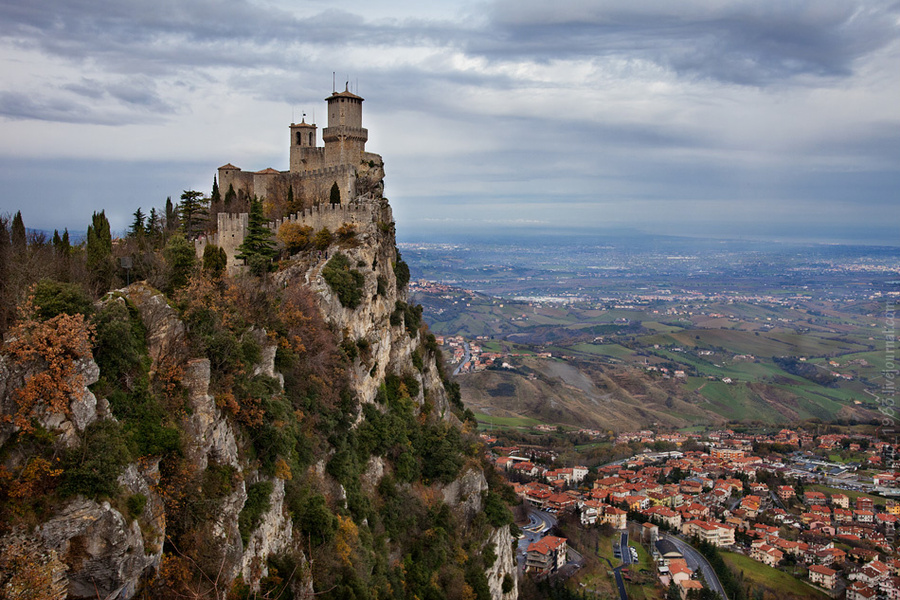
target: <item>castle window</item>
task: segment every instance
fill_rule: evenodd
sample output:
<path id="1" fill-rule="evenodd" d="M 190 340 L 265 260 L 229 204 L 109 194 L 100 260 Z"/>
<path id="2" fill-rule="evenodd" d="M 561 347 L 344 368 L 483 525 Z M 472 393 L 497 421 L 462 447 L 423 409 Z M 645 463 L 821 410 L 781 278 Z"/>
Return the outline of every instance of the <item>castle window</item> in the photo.
<path id="1" fill-rule="evenodd" d="M 301 145 L 302 143 L 301 133 L 299 132 L 297 132 L 296 137 L 296 143 L 297 145 Z"/>
<path id="2" fill-rule="evenodd" d="M 309 144 L 310 146 L 314 145 L 314 135 L 311 131 L 309 134 Z"/>

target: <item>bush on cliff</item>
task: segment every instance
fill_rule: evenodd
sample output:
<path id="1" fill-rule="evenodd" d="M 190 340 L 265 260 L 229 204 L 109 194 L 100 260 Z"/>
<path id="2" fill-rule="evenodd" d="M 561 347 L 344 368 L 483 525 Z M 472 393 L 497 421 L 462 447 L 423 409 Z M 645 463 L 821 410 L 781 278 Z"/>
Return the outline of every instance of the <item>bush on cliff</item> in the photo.
<path id="1" fill-rule="evenodd" d="M 342 306 L 353 309 L 357 307 L 361 301 L 364 283 L 364 277 L 358 270 L 350 268 L 350 262 L 345 254 L 338 252 L 328 261 L 322 271 L 323 278 L 338 297 Z"/>

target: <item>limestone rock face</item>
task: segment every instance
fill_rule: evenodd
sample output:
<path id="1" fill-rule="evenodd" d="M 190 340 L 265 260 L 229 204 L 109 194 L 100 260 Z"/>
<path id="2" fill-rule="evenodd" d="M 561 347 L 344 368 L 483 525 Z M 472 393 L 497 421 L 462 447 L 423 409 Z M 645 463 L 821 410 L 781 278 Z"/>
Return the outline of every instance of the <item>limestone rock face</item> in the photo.
<path id="1" fill-rule="evenodd" d="M 201 471 L 205 469 L 210 459 L 220 463 L 239 467 L 237 441 L 231 425 L 217 407 L 213 398 L 209 395 L 210 371 L 210 361 L 204 358 L 188 360 L 185 366 L 182 383 L 188 391 L 188 414 L 184 419 L 183 425 L 186 433 L 185 439 L 186 445 L 185 452 Z"/>
<path id="2" fill-rule="evenodd" d="M 511 534 L 508 525 L 494 531 L 488 539 L 487 545 L 493 545 L 497 558 L 493 566 L 487 570 L 486 575 L 491 594 L 492 600 L 517 600 L 518 596 L 517 573 L 517 564 L 514 549 L 516 541 Z M 513 583 L 512 589 L 508 593 L 503 593 L 502 584 L 508 574 Z"/>
<path id="3" fill-rule="evenodd" d="M 468 468 L 457 479 L 441 488 L 444 502 L 465 517 L 466 522 L 470 522 L 479 513 L 483 510 L 482 494 L 488 490 L 488 484 L 484 474 L 480 469 Z"/>
<path id="4" fill-rule="evenodd" d="M 127 599 L 132 597 L 145 569 L 153 564 L 155 557 L 146 555 L 138 521 L 128 521 L 106 502 L 100 504 L 91 500 L 78 499 L 68 504 L 51 519 L 38 528 L 37 535 L 48 549 L 54 550 L 61 560 L 68 565 L 68 595 L 69 599 L 96 598 Z"/>
<path id="5" fill-rule="evenodd" d="M 284 503 L 285 496 L 284 481 L 276 478 L 273 482 L 273 490 L 270 496 L 270 508 L 263 516 L 256 530 L 252 533 L 244 552 L 241 564 L 241 572 L 245 581 L 258 582 L 260 578 L 268 575 L 267 558 L 284 552 L 291 548 L 293 540 L 292 521 L 287 515 Z"/>
<path id="6" fill-rule="evenodd" d="M 175 309 L 168 305 L 165 296 L 142 281 L 131 285 L 123 291 L 137 308 L 147 332 L 147 338 L 149 354 L 153 362 L 150 370 L 154 372 L 162 365 L 172 364 L 185 357 L 186 347 L 186 330 Z"/>
<path id="7" fill-rule="evenodd" d="M 144 542 L 144 551 L 152 560 L 147 566 L 158 569 L 162 556 L 166 529 L 166 518 L 164 502 L 157 492 L 156 487 L 160 481 L 159 461 L 155 460 L 148 463 L 131 463 L 118 478 L 118 482 L 130 496 L 141 494 L 146 500 L 146 504 L 141 514 L 136 516 L 139 526 L 143 525 L 142 533 Z"/>

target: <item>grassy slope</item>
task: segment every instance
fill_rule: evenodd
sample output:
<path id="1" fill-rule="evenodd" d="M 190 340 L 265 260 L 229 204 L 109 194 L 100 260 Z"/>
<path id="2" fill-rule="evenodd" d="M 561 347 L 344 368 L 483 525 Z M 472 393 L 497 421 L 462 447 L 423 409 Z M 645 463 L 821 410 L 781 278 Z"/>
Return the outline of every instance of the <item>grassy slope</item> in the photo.
<path id="1" fill-rule="evenodd" d="M 810 586 L 802 580 L 780 570 L 769 567 L 746 556 L 729 552 L 722 552 L 722 556 L 726 563 L 740 578 L 741 574 L 745 583 L 755 588 L 766 588 L 775 593 L 780 598 L 808 598 L 826 600 L 828 596 Z"/>

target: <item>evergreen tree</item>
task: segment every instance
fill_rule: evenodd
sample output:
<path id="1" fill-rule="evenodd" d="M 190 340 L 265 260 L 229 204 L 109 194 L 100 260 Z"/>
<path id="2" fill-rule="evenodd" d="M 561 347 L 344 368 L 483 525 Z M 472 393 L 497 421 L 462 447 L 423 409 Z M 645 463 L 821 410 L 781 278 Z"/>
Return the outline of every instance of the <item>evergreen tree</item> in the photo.
<path id="1" fill-rule="evenodd" d="M 178 214 L 172 202 L 171 197 L 167 197 L 165 208 L 165 228 L 167 235 L 175 232 L 179 225 L 178 218 Z"/>
<path id="2" fill-rule="evenodd" d="M 56 229 L 52 241 L 55 260 L 55 266 L 56 278 L 62 282 L 68 282 L 70 278 L 70 265 L 71 247 L 67 228 L 61 237 Z"/>
<path id="3" fill-rule="evenodd" d="M 181 234 L 171 236 L 163 251 L 163 255 L 169 269 L 168 280 L 168 293 L 176 290 L 186 285 L 196 265 L 197 261 L 194 245 Z"/>
<path id="4" fill-rule="evenodd" d="M 15 215 L 12 222 L 12 232 L 11 239 L 13 252 L 18 253 L 24 251 L 27 247 L 27 235 L 22 216 L 19 210 Z"/>
<path id="5" fill-rule="evenodd" d="M 178 212 L 181 222 L 182 229 L 187 239 L 194 239 L 205 230 L 205 226 L 207 218 L 207 212 L 206 201 L 203 197 L 202 193 L 194 190 L 185 190 L 181 196 L 181 201 L 178 207 Z"/>
<path id="6" fill-rule="evenodd" d="M 221 198 L 216 176 L 214 178 L 211 195 L 210 196 L 210 200 L 211 204 L 216 205 L 221 201 Z"/>
<path id="7" fill-rule="evenodd" d="M 236 193 L 234 189 L 233 184 L 229 184 L 229 188 L 226 192 L 224 199 L 224 207 L 227 212 L 236 199 Z"/>
<path id="8" fill-rule="evenodd" d="M 105 210 L 98 213 L 93 213 L 92 222 L 87 231 L 87 268 L 98 293 L 104 293 L 110 289 L 114 272 L 114 266 L 112 256 L 112 239 L 109 222 L 105 216 Z"/>
<path id="9" fill-rule="evenodd" d="M 254 198 L 251 202 L 248 223 L 248 230 L 243 242 L 238 249 L 239 253 L 235 258 L 242 259 L 251 267 L 251 271 L 255 274 L 260 274 L 268 270 L 272 260 L 277 254 L 276 246 L 273 232 L 266 225 L 262 203 L 258 198 Z"/>
<path id="10" fill-rule="evenodd" d="M 129 235 L 133 237 L 142 235 L 146 232 L 145 225 L 145 221 L 146 217 L 139 206 L 138 208 L 133 214 L 134 218 Z"/>
<path id="11" fill-rule="evenodd" d="M 331 188 L 330 193 L 330 203 L 333 205 L 341 203 L 341 197 L 340 190 L 336 182 L 334 182 Z"/>
<path id="12" fill-rule="evenodd" d="M 298 212 L 298 207 L 295 206 L 295 202 L 293 190 L 293 186 L 289 184 L 287 194 L 286 208 L 288 214 L 293 214 Z"/>
<path id="13" fill-rule="evenodd" d="M 225 271 L 227 264 L 227 255 L 224 249 L 213 244 L 209 244 L 204 248 L 202 270 L 215 278 L 220 277 Z"/>
<path id="14" fill-rule="evenodd" d="M 154 237 L 161 233 L 161 228 L 160 217 L 155 208 L 151 208 L 147 221 L 146 227 L 145 228 L 148 235 Z"/>
<path id="15" fill-rule="evenodd" d="M 14 304 L 9 297 L 10 296 L 9 273 L 10 237 L 7 225 L 7 219 L 0 217 L 0 339 L 7 328 L 14 308 Z"/>

